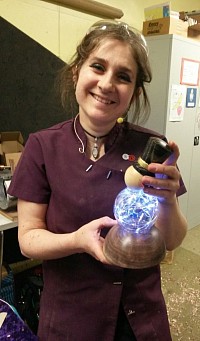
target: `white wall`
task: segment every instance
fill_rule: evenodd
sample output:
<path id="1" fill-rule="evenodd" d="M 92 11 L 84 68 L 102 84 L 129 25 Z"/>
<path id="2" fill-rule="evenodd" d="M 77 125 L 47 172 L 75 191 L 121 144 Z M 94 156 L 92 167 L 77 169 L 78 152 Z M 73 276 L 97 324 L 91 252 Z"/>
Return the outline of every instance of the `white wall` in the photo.
<path id="1" fill-rule="evenodd" d="M 0 0 L 0 12 L 2 17 L 21 30 L 46 48 L 65 61 L 68 61 L 74 52 L 76 46 L 89 27 L 96 21 L 102 18 L 97 17 L 60 6 L 40 0 Z M 125 15 L 120 20 L 124 21 L 141 31 L 144 18 L 144 8 L 156 4 L 164 2 L 163 0 L 108 0 L 99 0 L 99 2 L 121 9 Z M 193 0 L 188 3 L 188 0 L 175 0 L 171 1 L 173 10 L 188 10 L 199 9 L 200 5 L 199 0 Z"/>
<path id="2" fill-rule="evenodd" d="M 102 18 L 97 17 L 60 6 L 40 0 L 0 0 L 0 12 L 2 17 L 45 47 L 63 60 L 68 61 L 74 52 L 77 43 L 82 37 L 90 26 L 96 21 Z M 123 0 L 112 0 L 108 4 L 123 10 L 124 14 L 122 20 L 138 28 L 141 28 L 141 17 L 143 14 L 143 9 L 138 5 L 136 1 L 126 0 L 126 7 Z M 138 13 L 134 17 L 132 13 Z M 104 1 L 105 5 L 108 1 Z"/>

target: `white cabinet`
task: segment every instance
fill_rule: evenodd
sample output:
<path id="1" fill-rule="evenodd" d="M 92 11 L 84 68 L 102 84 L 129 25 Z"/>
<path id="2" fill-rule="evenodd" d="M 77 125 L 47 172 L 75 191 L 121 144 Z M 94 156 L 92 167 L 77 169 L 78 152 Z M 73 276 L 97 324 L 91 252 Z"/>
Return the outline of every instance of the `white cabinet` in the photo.
<path id="1" fill-rule="evenodd" d="M 182 58 L 194 61 L 200 61 L 200 42 L 187 38 L 175 35 L 159 35 L 158 37 L 146 37 L 149 48 L 149 54 L 153 75 L 153 79 L 150 85 L 147 85 L 147 91 L 150 99 L 151 107 L 151 114 L 149 119 L 145 126 L 149 128 L 165 134 L 169 140 L 174 140 L 179 146 L 181 154 L 178 163 L 184 182 L 187 188 L 187 193 L 180 197 L 179 201 L 182 209 L 187 218 L 189 227 L 190 228 L 200 224 L 200 145 L 194 145 L 194 140 L 195 136 L 200 136 L 200 105 L 199 86 L 188 85 L 184 85 L 187 89 L 192 87 L 197 89 L 197 95 L 196 106 L 192 108 L 188 108 L 184 107 L 184 113 L 183 120 L 179 122 L 174 122 L 170 120 L 170 115 L 171 93 L 172 85 L 180 85 Z"/>

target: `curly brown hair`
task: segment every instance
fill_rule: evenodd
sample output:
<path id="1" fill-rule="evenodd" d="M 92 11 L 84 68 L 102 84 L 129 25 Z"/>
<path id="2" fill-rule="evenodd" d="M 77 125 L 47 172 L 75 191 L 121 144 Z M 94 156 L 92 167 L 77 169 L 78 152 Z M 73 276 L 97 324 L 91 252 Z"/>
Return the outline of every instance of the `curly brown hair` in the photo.
<path id="1" fill-rule="evenodd" d="M 150 83 L 152 78 L 151 70 L 148 58 L 147 46 L 143 36 L 136 30 L 122 22 L 101 20 L 93 25 L 77 47 L 76 51 L 69 64 L 66 64 L 60 72 L 57 85 L 60 93 L 62 105 L 66 108 L 66 104 L 70 105 L 73 116 L 77 114 L 77 105 L 75 93 L 75 84 L 80 70 L 83 64 L 94 50 L 97 49 L 102 42 L 109 39 L 122 41 L 127 43 L 131 47 L 132 55 L 137 65 L 137 71 L 136 82 L 133 99 L 129 111 L 129 119 L 135 123 L 144 122 L 148 119 L 150 111 L 150 104 L 145 87 L 145 83 Z"/>

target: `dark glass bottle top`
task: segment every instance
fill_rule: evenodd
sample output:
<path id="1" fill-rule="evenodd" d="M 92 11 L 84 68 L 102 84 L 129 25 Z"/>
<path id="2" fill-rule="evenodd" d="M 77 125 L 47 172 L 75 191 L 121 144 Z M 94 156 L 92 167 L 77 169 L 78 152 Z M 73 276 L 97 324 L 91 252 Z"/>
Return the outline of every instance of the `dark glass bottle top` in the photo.
<path id="1" fill-rule="evenodd" d="M 171 149 L 167 143 L 161 139 L 156 137 L 150 137 L 148 141 L 144 151 L 141 157 L 142 160 L 149 164 L 153 162 L 158 163 L 162 163 L 172 154 L 172 150 Z"/>
<path id="2" fill-rule="evenodd" d="M 173 152 L 167 143 L 161 139 L 156 137 L 150 137 L 144 150 L 142 156 L 137 160 L 139 161 L 134 162 L 133 167 L 142 175 L 146 175 L 154 177 L 156 175 L 155 174 L 148 171 L 147 168 L 150 163 L 163 163 L 172 153 Z"/>

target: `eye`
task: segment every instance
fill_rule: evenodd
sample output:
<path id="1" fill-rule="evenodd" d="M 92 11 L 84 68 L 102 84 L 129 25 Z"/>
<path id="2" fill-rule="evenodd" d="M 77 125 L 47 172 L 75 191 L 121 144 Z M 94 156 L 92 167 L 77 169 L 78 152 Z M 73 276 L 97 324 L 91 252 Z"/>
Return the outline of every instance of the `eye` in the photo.
<path id="1" fill-rule="evenodd" d="M 131 79 L 129 75 L 125 73 L 119 73 L 118 76 L 119 79 L 125 82 L 131 83 Z"/>
<path id="2" fill-rule="evenodd" d="M 104 65 L 103 67 L 102 65 L 98 63 L 94 63 L 90 65 L 90 67 L 96 70 L 101 71 L 105 71 Z"/>

